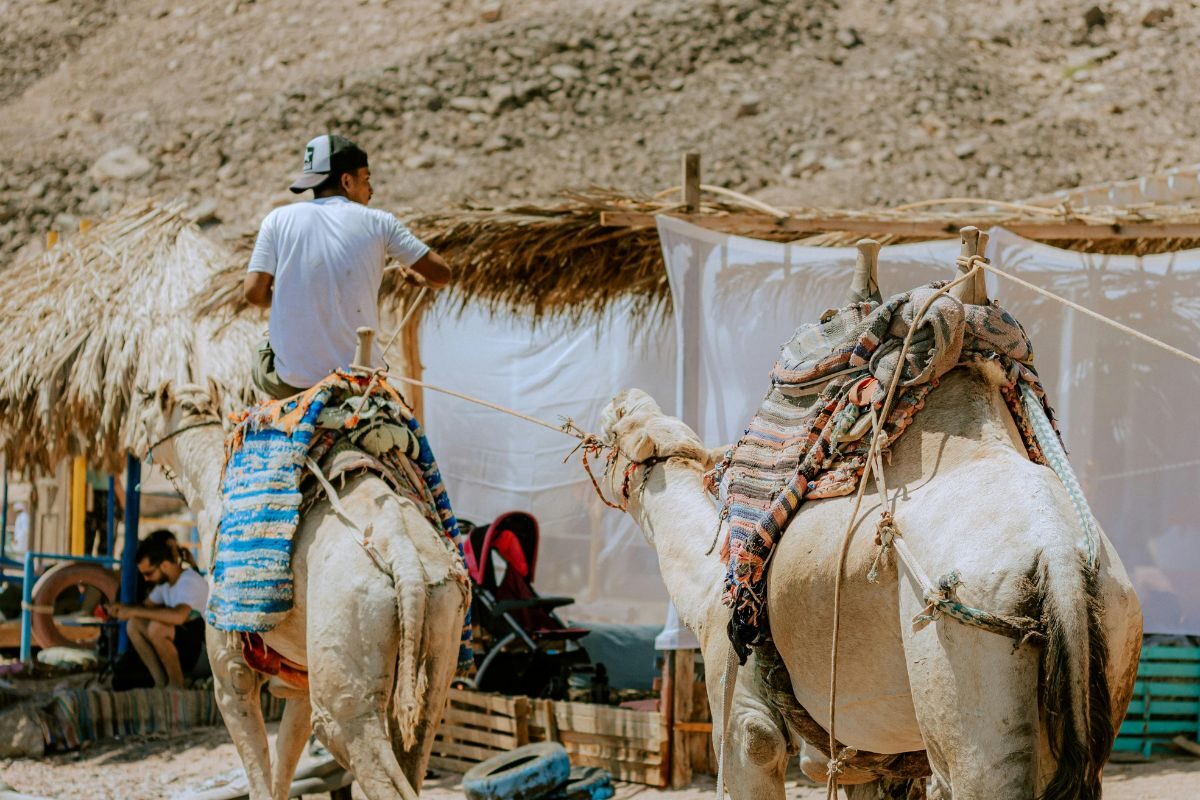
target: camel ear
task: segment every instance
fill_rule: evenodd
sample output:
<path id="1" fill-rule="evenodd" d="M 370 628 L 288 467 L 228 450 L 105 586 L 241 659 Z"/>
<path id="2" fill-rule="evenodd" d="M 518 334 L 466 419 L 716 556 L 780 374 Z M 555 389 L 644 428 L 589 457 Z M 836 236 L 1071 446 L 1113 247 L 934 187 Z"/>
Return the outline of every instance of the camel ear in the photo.
<path id="1" fill-rule="evenodd" d="M 159 408 L 164 415 L 169 415 L 173 409 L 174 405 L 171 382 L 166 381 L 157 389 L 155 398 Z"/>
<path id="2" fill-rule="evenodd" d="M 212 376 L 207 379 L 208 392 L 212 410 L 221 408 L 222 387 L 220 383 Z"/>
<path id="3" fill-rule="evenodd" d="M 617 422 L 612 428 L 618 446 L 625 456 L 637 462 L 643 462 L 656 454 L 657 450 L 655 442 L 644 427 L 645 420 L 639 420 L 635 421 L 631 418 L 626 417 Z"/>

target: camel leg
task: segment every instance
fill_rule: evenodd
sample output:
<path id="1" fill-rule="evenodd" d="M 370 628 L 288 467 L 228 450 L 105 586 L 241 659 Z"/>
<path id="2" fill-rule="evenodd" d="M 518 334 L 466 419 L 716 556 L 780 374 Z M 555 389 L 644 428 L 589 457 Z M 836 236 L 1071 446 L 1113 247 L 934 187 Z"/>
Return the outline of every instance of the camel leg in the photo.
<path id="1" fill-rule="evenodd" d="M 243 660 L 235 637 L 208 627 L 206 631 L 206 639 L 214 680 L 214 692 L 219 709 L 243 764 L 248 780 L 248 793 L 251 800 L 273 800 L 271 788 L 269 743 L 259 697 L 261 679 Z"/>
<path id="2" fill-rule="evenodd" d="M 1014 649 L 1010 639 L 944 619 L 904 638 L 915 710 L 936 782 L 947 788 L 955 800 L 1016 800 L 1035 796 L 1039 726 L 1038 711 L 1038 662 L 1033 648 Z M 920 611 L 916 597 L 905 592 L 901 611 L 910 617 Z M 910 609 L 903 607 L 912 596 Z"/>
<path id="3" fill-rule="evenodd" d="M 785 732 L 783 720 L 760 695 L 752 662 L 739 669 L 732 706 L 725 761 L 725 782 L 731 800 L 785 800 L 784 775 L 789 758 L 789 737 Z M 720 677 L 714 677 L 707 682 L 713 721 L 714 748 L 720 753 L 724 698 Z M 728 643 L 723 641 L 718 660 L 705 653 L 705 664 L 718 663 L 724 665 Z M 722 674 L 716 670 L 708 671 L 706 665 L 706 674 L 717 676 Z"/>
<path id="4" fill-rule="evenodd" d="M 444 644 L 440 651 L 425 651 L 423 659 L 427 676 L 427 686 L 416 731 L 416 745 L 408 750 L 404 749 L 398 735 L 393 735 L 393 746 L 403 770 L 412 786 L 419 792 L 424 779 L 437 730 L 443 717 L 450 684 L 456 671 L 459 643 L 455 637 L 441 637 Z M 430 593 L 426 614 L 424 642 L 439 641 L 435 631 L 458 630 L 462 624 L 466 599 L 461 589 L 454 583 L 444 583 Z"/>
<path id="5" fill-rule="evenodd" d="M 275 800 L 288 800 L 290 789 L 296 766 L 302 755 L 312 728 L 311 715 L 311 705 L 307 694 L 298 693 L 289 697 L 286 703 L 276 736 L 272 783 L 275 793 Z"/>
<path id="6" fill-rule="evenodd" d="M 342 764 L 350 768 L 368 800 L 417 799 L 417 794 L 401 768 L 393 751 L 384 712 L 391 698 L 397 654 L 397 636 L 402 635 L 394 590 L 389 579 L 361 551 L 361 564 L 355 564 L 353 585 L 347 585 L 346 574 L 328 569 L 309 569 L 308 588 L 310 598 L 342 598 L 342 603 L 310 602 L 308 606 L 308 644 L 310 688 L 314 727 L 321 740 Z M 342 538 L 342 546 L 357 547 Z M 309 564 L 321 562 L 310 554 Z"/>

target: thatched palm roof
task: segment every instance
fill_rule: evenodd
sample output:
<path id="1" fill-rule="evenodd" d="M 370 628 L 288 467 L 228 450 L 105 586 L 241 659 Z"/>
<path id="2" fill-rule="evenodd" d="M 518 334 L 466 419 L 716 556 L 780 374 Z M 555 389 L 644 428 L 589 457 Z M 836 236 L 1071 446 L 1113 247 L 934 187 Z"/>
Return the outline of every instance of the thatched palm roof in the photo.
<path id="1" fill-rule="evenodd" d="M 706 200 L 694 215 L 683 214 L 678 203 L 602 190 L 567 194 L 555 202 L 491 208 L 475 206 L 423 215 L 409 221 L 415 233 L 444 255 L 457 271 L 451 297 L 460 304 L 471 303 L 533 316 L 560 315 L 575 318 L 595 316 L 616 299 L 632 299 L 636 316 L 655 317 L 670 309 L 670 296 L 654 221 L 655 214 L 673 214 L 714 230 L 776 241 L 794 241 L 809 245 L 846 245 L 868 236 L 889 245 L 957 236 L 959 227 L 1002 225 L 1028 237 L 1055 246 L 1091 252 L 1146 254 L 1200 246 L 1200 209 L 1143 206 L 1079 210 L 1010 204 L 951 203 L 951 211 L 922 204 L 915 208 L 860 210 L 802 208 L 772 209 L 747 199 L 717 195 Z M 204 311 L 245 309 L 240 290 L 244 259 L 216 275 L 203 304 Z M 385 278 L 383 297 L 398 299 L 408 290 L 400 280 Z"/>
<path id="2" fill-rule="evenodd" d="M 246 307 L 240 292 L 250 239 L 234 251 L 209 239 L 184 219 L 178 206 L 135 205 L 62 246 L 1 272 L 0 313 L 8 334 L 0 343 L 0 437 L 11 466 L 49 465 L 68 454 L 87 452 L 92 462 L 115 470 L 126 452 L 145 453 L 145 435 L 137 421 L 143 392 L 168 381 L 215 379 L 224 385 L 230 404 L 250 399 L 250 352 L 265 323 L 263 312 Z M 765 239 L 832 245 L 849 244 L 866 235 L 893 244 L 952 236 L 962 225 L 1002 225 L 1046 243 L 1087 251 L 1143 254 L 1200 246 L 1200 209 L 1148 207 L 1078 211 L 998 204 L 959 203 L 956 211 L 937 211 L 924 204 L 915 208 L 868 211 L 769 208 L 737 196 L 719 196 L 688 216 L 671 202 L 595 190 L 567 196 L 552 204 L 489 208 L 473 207 L 421 216 L 411 222 L 415 232 L 444 254 L 457 270 L 450 302 L 479 303 L 498 311 L 579 318 L 595 316 L 616 300 L 629 299 L 642 318 L 659 317 L 669 309 L 670 297 L 653 215 L 668 212 L 713 229 Z M 382 290 L 385 304 L 403 305 L 412 290 L 389 271 Z"/>
<path id="3" fill-rule="evenodd" d="M 0 437 L 10 468 L 52 465 L 66 455 L 87 453 L 92 464 L 119 471 L 126 451 L 143 453 L 148 443 L 138 419 L 144 392 L 154 390 L 166 380 L 195 381 L 213 378 L 226 385 L 230 402 L 238 401 L 248 387 L 249 350 L 261 322 L 249 314 L 215 335 L 217 319 L 197 325 L 192 316 L 197 295 L 234 256 L 205 236 L 183 217 L 180 206 L 145 203 L 132 207 L 36 257 L 3 270 L 0 309 L 6 335 L 0 339 Z"/>

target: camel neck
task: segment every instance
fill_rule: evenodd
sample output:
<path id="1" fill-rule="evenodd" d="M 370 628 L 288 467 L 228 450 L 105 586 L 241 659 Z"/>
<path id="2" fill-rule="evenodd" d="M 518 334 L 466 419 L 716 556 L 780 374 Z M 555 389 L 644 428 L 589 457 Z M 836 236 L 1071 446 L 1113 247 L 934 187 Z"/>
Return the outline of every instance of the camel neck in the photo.
<path id="1" fill-rule="evenodd" d="M 221 426 L 199 426 L 173 437 L 171 450 L 165 456 L 166 465 L 177 475 L 178 486 L 189 508 L 196 516 L 199 530 L 204 562 L 211 564 L 212 545 L 221 512 L 221 473 L 224 460 L 224 438 Z"/>
<path id="2" fill-rule="evenodd" d="M 639 489 L 641 476 L 635 476 L 635 488 L 629 502 L 629 512 L 647 535 L 657 554 L 664 583 L 683 623 L 704 643 L 707 635 L 705 624 L 714 605 L 719 603 L 724 569 L 717 550 L 707 555 L 717 528 L 719 514 L 704 492 L 701 471 L 697 463 L 673 459 L 662 463 L 652 469 L 643 489 Z"/>

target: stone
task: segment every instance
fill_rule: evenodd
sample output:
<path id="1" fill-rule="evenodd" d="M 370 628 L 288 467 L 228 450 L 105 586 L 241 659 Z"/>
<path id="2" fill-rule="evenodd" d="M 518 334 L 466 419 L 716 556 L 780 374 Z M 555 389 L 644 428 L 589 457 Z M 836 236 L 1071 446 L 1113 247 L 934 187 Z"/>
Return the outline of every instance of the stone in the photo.
<path id="1" fill-rule="evenodd" d="M 583 71 L 573 65 L 564 63 L 549 66 L 549 73 L 554 77 L 566 82 L 578 80 L 583 77 Z"/>
<path id="2" fill-rule="evenodd" d="M 403 162 L 404 168 L 412 170 L 432 168 L 436 163 L 436 159 L 433 153 L 429 151 L 425 151 L 406 158 Z"/>
<path id="3" fill-rule="evenodd" d="M 506 151 L 512 149 L 512 143 L 510 139 L 503 134 L 497 134 L 484 141 L 480 148 L 486 153 L 492 153 Z"/>
<path id="4" fill-rule="evenodd" d="M 40 199 L 46 194 L 47 186 L 45 181 L 35 181 L 26 188 L 25 195 L 27 198 L 34 199 Z"/>
<path id="5" fill-rule="evenodd" d="M 44 755 L 45 745 L 37 710 L 30 704 L 19 704 L 8 708 L 0 713 L 0 758 L 40 758 Z"/>
<path id="6" fill-rule="evenodd" d="M 735 114 L 735 118 L 740 118 L 757 115 L 760 111 L 761 99 L 757 94 L 749 93 L 743 95 L 738 99 L 738 103 Z"/>
<path id="7" fill-rule="evenodd" d="M 481 111 L 483 103 L 480 98 L 463 96 L 459 96 L 451 99 L 449 103 L 449 107 L 456 110 L 471 112 Z"/>
<path id="8" fill-rule="evenodd" d="M 1174 17 L 1175 13 L 1174 9 L 1169 6 L 1157 6 L 1146 11 L 1141 20 L 1141 26 L 1149 28 L 1153 28 Z"/>
<path id="9" fill-rule="evenodd" d="M 123 181 L 134 180 L 147 174 L 153 169 L 150 161 L 141 155 L 131 146 L 126 145 L 109 151 L 100 157 L 92 166 L 90 172 L 94 180 L 98 183 L 106 181 Z"/>
<path id="10" fill-rule="evenodd" d="M 963 142 L 956 146 L 955 146 L 953 151 L 955 156 L 961 159 L 965 159 L 974 155 L 977 151 L 978 147 L 976 143 L 972 142 Z"/>
<path id="11" fill-rule="evenodd" d="M 837 41 L 843 48 L 850 49 L 862 45 L 863 41 L 858 31 L 852 27 L 846 27 L 838 30 L 836 37 Z"/>
<path id="12" fill-rule="evenodd" d="M 480 18 L 485 22 L 495 22 L 501 19 L 503 10 L 501 2 L 488 2 L 483 5 L 480 10 Z"/>
<path id="13" fill-rule="evenodd" d="M 1104 27 L 1109 20 L 1109 15 L 1099 6 L 1093 5 L 1084 12 L 1083 19 L 1085 26 L 1089 31 L 1097 27 Z"/>

